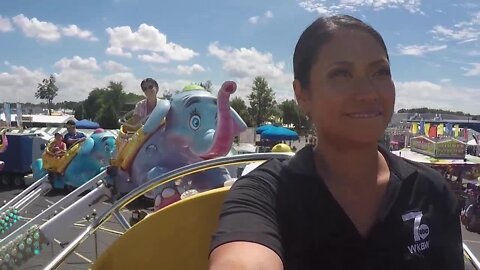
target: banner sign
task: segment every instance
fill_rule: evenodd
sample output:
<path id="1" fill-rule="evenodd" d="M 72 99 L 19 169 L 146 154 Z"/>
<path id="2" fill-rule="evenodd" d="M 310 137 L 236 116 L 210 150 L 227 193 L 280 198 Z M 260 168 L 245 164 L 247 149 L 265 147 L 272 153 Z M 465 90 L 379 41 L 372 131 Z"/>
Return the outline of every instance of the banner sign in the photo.
<path id="1" fill-rule="evenodd" d="M 466 144 L 458 140 L 451 138 L 447 138 L 442 140 L 436 141 L 430 139 L 422 136 L 412 138 L 410 144 L 412 151 L 418 152 L 427 155 L 431 156 L 435 158 L 444 158 L 461 159 L 465 158 L 466 148 Z"/>

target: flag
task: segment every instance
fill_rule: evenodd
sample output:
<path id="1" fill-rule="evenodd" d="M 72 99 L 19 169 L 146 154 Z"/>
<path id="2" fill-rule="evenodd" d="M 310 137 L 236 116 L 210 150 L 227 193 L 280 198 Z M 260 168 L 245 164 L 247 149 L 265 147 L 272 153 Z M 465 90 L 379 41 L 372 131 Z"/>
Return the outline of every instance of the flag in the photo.
<path id="1" fill-rule="evenodd" d="M 418 132 L 418 123 L 412 123 L 411 129 L 411 133 L 414 135 L 416 135 Z"/>
<path id="2" fill-rule="evenodd" d="M 11 115 L 10 104 L 8 103 L 4 103 L 4 113 L 7 127 L 11 127 Z"/>
<path id="3" fill-rule="evenodd" d="M 425 135 L 429 135 L 429 133 L 431 125 L 430 123 L 425 123 L 424 129 L 424 133 Z"/>
<path id="4" fill-rule="evenodd" d="M 460 129 L 458 124 L 457 123 L 454 127 L 454 137 L 456 138 L 460 136 Z"/>
<path id="5" fill-rule="evenodd" d="M 17 116 L 15 117 L 17 117 L 16 121 L 17 123 L 17 127 L 21 130 L 23 130 L 22 109 L 21 105 L 22 104 L 18 103 L 16 105 Z"/>
<path id="6" fill-rule="evenodd" d="M 429 137 L 434 138 L 437 136 L 437 126 L 433 125 L 429 128 L 429 134 L 428 132 Z"/>
<path id="7" fill-rule="evenodd" d="M 453 135 L 453 127 L 452 123 L 447 123 L 446 128 L 446 135 L 452 137 Z"/>
<path id="8" fill-rule="evenodd" d="M 417 134 L 421 135 L 425 134 L 425 124 L 423 120 L 421 120 L 420 123 L 419 133 Z"/>
<path id="9" fill-rule="evenodd" d="M 468 140 L 468 128 L 464 127 L 466 128 L 463 128 L 464 135 L 463 133 L 464 137 L 464 138 L 467 142 Z"/>
<path id="10" fill-rule="evenodd" d="M 437 136 L 444 136 L 444 126 L 443 124 L 439 124 L 437 128 Z"/>

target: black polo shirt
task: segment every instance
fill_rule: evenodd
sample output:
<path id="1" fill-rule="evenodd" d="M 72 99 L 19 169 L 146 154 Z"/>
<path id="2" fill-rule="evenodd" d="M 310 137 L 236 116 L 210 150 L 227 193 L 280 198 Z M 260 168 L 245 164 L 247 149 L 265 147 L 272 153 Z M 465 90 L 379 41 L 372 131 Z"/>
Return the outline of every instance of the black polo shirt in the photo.
<path id="1" fill-rule="evenodd" d="M 224 203 L 220 218 L 219 228 L 213 237 L 211 250 L 222 244 L 235 241 L 245 241 L 259 243 L 275 251 L 280 257 L 286 269 L 445 269 L 452 270 L 464 268 L 461 233 L 457 200 L 440 174 L 429 167 L 399 158 L 383 148 L 379 148 L 390 166 L 390 180 L 377 219 L 367 237 L 362 237 L 341 207 L 333 197 L 324 183 L 316 173 L 313 156 L 313 147 L 307 146 L 301 150 L 289 161 L 271 160 L 236 181 Z"/>

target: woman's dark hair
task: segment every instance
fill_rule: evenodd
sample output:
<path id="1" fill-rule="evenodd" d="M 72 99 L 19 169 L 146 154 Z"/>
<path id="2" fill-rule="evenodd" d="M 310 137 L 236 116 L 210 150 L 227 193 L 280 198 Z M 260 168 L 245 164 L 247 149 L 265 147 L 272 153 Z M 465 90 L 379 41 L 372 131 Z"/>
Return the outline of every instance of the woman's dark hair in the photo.
<path id="1" fill-rule="evenodd" d="M 140 86 L 142 87 L 147 83 L 151 83 L 153 85 L 157 88 L 158 88 L 158 85 L 157 81 L 152 78 L 147 78 L 142 81 Z"/>
<path id="2" fill-rule="evenodd" d="M 310 72 L 317 59 L 316 59 L 319 51 L 331 38 L 336 31 L 344 29 L 355 29 L 369 34 L 376 40 L 377 40 L 384 50 L 388 60 L 388 52 L 383 39 L 379 33 L 369 25 L 360 20 L 348 15 L 337 15 L 339 16 L 322 17 L 313 22 L 310 26 L 306 28 L 300 37 L 295 48 L 293 59 L 294 79 L 298 80 L 304 88 L 309 86 L 310 80 Z"/>

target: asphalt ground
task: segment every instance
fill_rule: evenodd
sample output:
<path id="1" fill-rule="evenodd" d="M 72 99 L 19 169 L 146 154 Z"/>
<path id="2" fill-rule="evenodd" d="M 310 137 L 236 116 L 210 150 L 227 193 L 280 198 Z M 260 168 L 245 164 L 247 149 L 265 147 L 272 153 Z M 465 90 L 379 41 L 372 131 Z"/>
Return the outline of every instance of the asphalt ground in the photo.
<path id="1" fill-rule="evenodd" d="M 68 257 L 63 265 L 60 269 L 87 269 L 94 260 L 114 241 L 123 230 L 119 223 L 115 219 L 111 219 L 104 224 L 97 232 L 96 237 L 91 237 L 84 242 L 73 254 Z M 81 219 L 74 224 L 58 224 L 58 226 L 69 226 L 68 230 L 63 239 L 57 239 L 38 255 L 33 258 L 19 269 L 41 269 L 58 254 L 62 249 L 61 244 L 67 244 L 80 234 L 90 222 L 85 219 Z M 54 191 L 43 197 L 38 198 L 20 214 L 24 218 L 9 230 L 12 232 L 17 228 L 65 196 L 65 192 Z M 0 201 L 9 200 L 22 191 L 21 189 L 13 189 L 0 187 Z M 96 206 L 97 214 L 109 208 L 112 205 L 103 201 Z M 131 210 L 125 209 L 120 213 L 128 220 L 131 216 Z"/>

